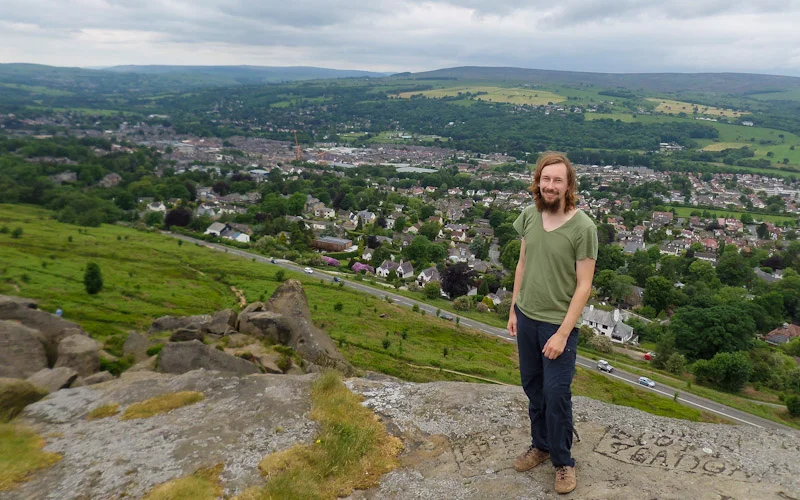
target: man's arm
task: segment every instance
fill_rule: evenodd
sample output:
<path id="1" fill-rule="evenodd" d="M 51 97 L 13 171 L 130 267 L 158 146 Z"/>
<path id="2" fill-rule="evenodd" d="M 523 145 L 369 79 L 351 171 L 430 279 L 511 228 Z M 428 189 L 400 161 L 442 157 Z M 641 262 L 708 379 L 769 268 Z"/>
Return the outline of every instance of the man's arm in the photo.
<path id="1" fill-rule="evenodd" d="M 589 258 L 576 261 L 576 267 L 577 281 L 576 288 L 570 303 L 569 309 L 561 326 L 558 330 L 548 341 L 543 350 L 543 354 L 549 359 L 557 359 L 563 352 L 569 335 L 574 327 L 584 308 L 591 294 L 592 283 L 596 260 Z"/>
<path id="2" fill-rule="evenodd" d="M 524 276 L 525 262 L 525 240 L 523 237 L 521 243 L 519 259 L 515 272 L 515 277 L 511 304 L 509 314 L 509 320 L 507 325 L 507 329 L 512 337 L 517 335 L 517 320 L 514 308 L 521 285 L 523 274 Z"/>

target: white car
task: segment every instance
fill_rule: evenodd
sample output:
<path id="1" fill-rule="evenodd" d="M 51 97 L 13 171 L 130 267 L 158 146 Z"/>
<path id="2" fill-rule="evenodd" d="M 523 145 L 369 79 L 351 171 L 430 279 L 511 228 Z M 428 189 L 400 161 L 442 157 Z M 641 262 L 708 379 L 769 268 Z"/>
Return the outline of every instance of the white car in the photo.
<path id="1" fill-rule="evenodd" d="M 304 272 L 308 274 L 312 274 L 314 270 L 309 267 L 305 267 L 304 270 Z"/>
<path id="2" fill-rule="evenodd" d="M 598 370 L 603 371 L 608 373 L 612 373 L 614 369 L 606 360 L 598 360 L 597 366 Z"/>
<path id="3" fill-rule="evenodd" d="M 646 387 L 654 388 L 656 384 L 655 383 L 655 382 L 650 379 L 646 377 L 639 377 L 638 382 L 641 385 L 648 386 Z"/>

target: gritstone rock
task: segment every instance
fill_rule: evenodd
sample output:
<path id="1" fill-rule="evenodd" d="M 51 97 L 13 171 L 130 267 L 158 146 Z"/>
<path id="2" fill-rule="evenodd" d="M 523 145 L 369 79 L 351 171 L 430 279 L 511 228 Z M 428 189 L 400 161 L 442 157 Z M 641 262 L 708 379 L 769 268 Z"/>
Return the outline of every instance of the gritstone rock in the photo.
<path id="1" fill-rule="evenodd" d="M 65 367 L 51 369 L 47 368 L 41 370 L 27 379 L 27 381 L 36 386 L 45 389 L 51 393 L 70 386 L 72 382 L 76 380 L 78 374 L 74 369 Z"/>
<path id="2" fill-rule="evenodd" d="M 202 342 L 205 335 L 203 332 L 196 330 L 182 328 L 177 330 L 172 333 L 169 339 L 172 342 L 184 342 L 188 341 L 197 340 Z"/>
<path id="3" fill-rule="evenodd" d="M 313 324 L 308 306 L 308 302 L 300 282 L 296 280 L 288 280 L 279 286 L 266 304 L 256 303 L 249 305 L 239 316 L 238 327 L 240 332 L 269 339 L 291 347 L 306 360 L 321 366 L 337 369 L 346 375 L 352 375 L 356 372 L 336 348 L 328 335 Z"/>
<path id="4" fill-rule="evenodd" d="M 142 334 L 132 330 L 129 334 L 123 346 L 123 354 L 126 356 L 132 356 L 136 364 L 148 358 L 147 351 L 149 345 L 147 337 Z"/>
<path id="5" fill-rule="evenodd" d="M 0 378 L 0 423 L 5 422 L 14 418 L 22 411 L 24 407 L 41 399 L 47 395 L 47 391 L 24 380 L 11 378 Z"/>
<path id="6" fill-rule="evenodd" d="M 38 332 L 37 337 L 44 346 L 49 365 L 53 366 L 56 362 L 58 345 L 63 338 L 76 334 L 86 335 L 76 323 L 65 320 L 53 314 L 24 306 L 25 301 L 0 301 L 0 304 L 5 304 L 0 309 L 0 320 L 14 320 Z"/>
<path id="7" fill-rule="evenodd" d="M 156 319 L 148 332 L 150 334 L 165 331 L 174 331 L 180 329 L 185 329 L 198 330 L 212 320 L 212 316 L 208 315 L 198 315 L 196 316 L 181 317 L 171 316 L 166 316 Z"/>
<path id="8" fill-rule="evenodd" d="M 235 327 L 237 320 L 237 313 L 229 308 L 218 312 L 213 316 L 210 322 L 201 327 L 202 330 L 208 333 L 216 335 L 227 335 L 228 333 L 235 332 Z"/>
<path id="9" fill-rule="evenodd" d="M 42 369 L 49 367 L 44 347 L 37 337 L 38 332 L 12 321 L 0 321 L 0 377 L 27 378 Z"/>
<path id="10" fill-rule="evenodd" d="M 260 373 L 259 367 L 245 360 L 225 353 L 203 344 L 196 340 L 187 342 L 171 343 L 165 344 L 158 358 L 158 370 L 165 373 L 184 373 L 201 368 L 239 374 L 247 374 Z"/>
<path id="11" fill-rule="evenodd" d="M 101 371 L 103 372 L 96 373 L 87 377 L 82 378 L 78 378 L 71 386 L 72 388 L 93 385 L 109 381 L 115 379 L 114 375 L 107 371 Z"/>
<path id="12" fill-rule="evenodd" d="M 58 357 L 54 368 L 66 367 L 74 369 L 80 377 L 86 377 L 98 371 L 100 367 L 100 353 L 102 346 L 99 342 L 87 336 L 81 335 L 73 335 L 63 339 L 59 344 L 58 349 Z"/>

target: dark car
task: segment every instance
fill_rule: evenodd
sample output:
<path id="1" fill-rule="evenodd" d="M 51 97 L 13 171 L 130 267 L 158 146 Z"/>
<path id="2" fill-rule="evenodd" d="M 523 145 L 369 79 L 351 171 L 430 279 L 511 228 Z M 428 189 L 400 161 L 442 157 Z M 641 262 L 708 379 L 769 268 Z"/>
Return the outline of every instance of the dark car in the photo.
<path id="1" fill-rule="evenodd" d="M 454 317 L 448 314 L 445 313 L 440 315 L 440 318 L 445 320 L 448 321 L 453 321 Z"/>
<path id="2" fill-rule="evenodd" d="M 342 279 L 337 276 L 336 275 L 333 279 L 333 281 L 337 283 L 342 282 Z"/>

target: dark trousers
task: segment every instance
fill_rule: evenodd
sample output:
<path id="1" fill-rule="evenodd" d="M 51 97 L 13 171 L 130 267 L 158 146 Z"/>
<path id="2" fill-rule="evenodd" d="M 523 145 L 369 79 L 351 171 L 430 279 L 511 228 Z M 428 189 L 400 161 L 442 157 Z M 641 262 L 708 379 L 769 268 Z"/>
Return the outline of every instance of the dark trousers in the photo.
<path id="1" fill-rule="evenodd" d="M 571 394 L 571 385 L 575 372 L 578 329 L 574 328 L 568 338 L 564 352 L 554 360 L 547 359 L 542 352 L 547 341 L 561 326 L 530 319 L 515 306 L 517 321 L 517 337 L 522 388 L 529 399 L 529 415 L 531 423 L 532 446 L 548 453 L 554 466 L 575 466 L 570 452 L 573 440 L 573 424 Z"/>

